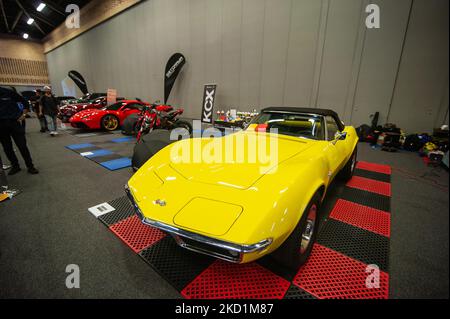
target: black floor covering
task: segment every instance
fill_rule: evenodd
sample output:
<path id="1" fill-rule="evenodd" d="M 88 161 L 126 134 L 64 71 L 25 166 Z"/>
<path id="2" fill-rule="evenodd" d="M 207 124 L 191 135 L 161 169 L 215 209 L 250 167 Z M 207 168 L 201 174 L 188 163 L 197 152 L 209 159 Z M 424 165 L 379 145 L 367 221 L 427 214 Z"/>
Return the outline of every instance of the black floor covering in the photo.
<path id="1" fill-rule="evenodd" d="M 87 208 L 123 196 L 123 186 L 131 175 L 131 168 L 111 172 L 65 148 L 69 144 L 106 141 L 122 136 L 117 134 L 81 138 L 65 133 L 53 138 L 39 132 L 37 119 L 28 119 L 28 143 L 36 165 L 42 172 L 36 176 L 28 175 L 25 170 L 9 179 L 10 185 L 24 192 L 11 201 L 0 203 L 0 298 L 175 298 L 180 295 L 163 279 L 87 212 Z M 405 152 L 387 153 L 372 149 L 365 144 L 360 144 L 359 160 L 391 165 L 393 169 L 392 180 L 393 194 L 390 268 L 391 298 L 448 298 L 449 270 L 449 217 L 448 172 L 443 169 L 426 167 L 417 154 Z M 81 289 L 68 290 L 65 285 L 66 267 L 70 264 L 78 264 L 81 272 Z M 0 150 L 3 161 L 7 162 L 4 152 Z"/>

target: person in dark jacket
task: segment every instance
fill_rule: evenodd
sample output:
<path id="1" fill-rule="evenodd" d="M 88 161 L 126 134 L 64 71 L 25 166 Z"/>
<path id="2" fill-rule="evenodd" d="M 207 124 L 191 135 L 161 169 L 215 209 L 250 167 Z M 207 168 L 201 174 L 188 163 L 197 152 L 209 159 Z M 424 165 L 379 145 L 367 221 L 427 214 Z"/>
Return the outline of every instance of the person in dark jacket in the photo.
<path id="1" fill-rule="evenodd" d="M 35 97 L 34 95 L 31 99 L 32 109 L 38 116 L 38 117 L 40 124 L 41 130 L 39 132 L 44 133 L 48 131 L 47 123 L 44 115 L 39 116 L 40 110 L 40 106 L 39 106 L 43 93 L 42 95 L 42 90 L 38 89 L 35 92 Z"/>
<path id="2" fill-rule="evenodd" d="M 39 106 L 40 110 L 38 116 L 44 115 L 47 123 L 48 129 L 50 131 L 50 135 L 53 136 L 58 135 L 57 128 L 57 115 L 59 111 L 59 102 L 53 94 L 50 87 L 46 86 L 44 89 L 44 93 L 40 100 Z"/>
<path id="3" fill-rule="evenodd" d="M 12 166 L 12 167 L 8 175 L 12 175 L 16 174 L 21 170 L 17 156 L 15 154 L 12 142 L 13 139 L 24 160 L 30 174 L 38 174 L 38 170 L 34 167 L 32 159 L 28 149 L 25 134 L 25 129 L 21 123 L 25 120 L 25 116 L 29 111 L 29 104 L 23 97 L 11 90 L 3 88 L 0 88 L 0 141 L 3 147 L 5 153 Z"/>

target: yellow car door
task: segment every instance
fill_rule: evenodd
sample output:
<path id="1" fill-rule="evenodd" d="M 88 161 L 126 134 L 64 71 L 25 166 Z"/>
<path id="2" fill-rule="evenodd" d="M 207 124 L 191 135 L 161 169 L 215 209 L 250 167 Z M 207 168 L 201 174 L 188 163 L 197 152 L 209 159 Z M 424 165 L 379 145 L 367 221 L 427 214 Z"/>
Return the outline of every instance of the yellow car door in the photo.
<path id="1" fill-rule="evenodd" d="M 325 150 L 324 150 L 329 163 L 329 172 L 328 174 L 330 182 L 345 164 L 348 152 L 347 151 L 347 146 L 344 139 L 341 139 L 341 136 L 346 133 L 341 132 L 334 118 L 330 116 L 325 116 L 325 128 L 326 132 L 325 136 L 326 142 Z"/>

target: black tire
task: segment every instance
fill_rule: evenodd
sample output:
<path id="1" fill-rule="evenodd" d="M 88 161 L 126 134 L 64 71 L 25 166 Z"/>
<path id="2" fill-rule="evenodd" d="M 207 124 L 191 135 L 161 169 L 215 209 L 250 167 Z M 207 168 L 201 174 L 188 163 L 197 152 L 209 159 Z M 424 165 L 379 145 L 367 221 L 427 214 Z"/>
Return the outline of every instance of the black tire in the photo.
<path id="1" fill-rule="evenodd" d="M 316 239 L 320 220 L 320 213 L 319 215 L 321 201 L 321 197 L 317 192 L 311 200 L 298 224 L 292 233 L 278 249 L 272 253 L 272 256 L 280 263 L 291 270 L 296 271 L 306 262 L 311 252 Z M 309 240 L 303 240 L 303 234 L 307 234 L 307 227 L 311 228 L 312 224 L 312 233 L 310 233 Z M 311 215 L 314 215 L 314 221 L 311 225 Z"/>
<path id="2" fill-rule="evenodd" d="M 344 181 L 349 181 L 353 176 L 354 172 L 356 168 L 357 162 L 357 148 L 356 146 L 352 154 L 352 155 L 344 167 L 339 174 L 340 175 L 339 177 Z"/>
<path id="3" fill-rule="evenodd" d="M 190 135 L 192 135 L 193 132 L 193 128 L 191 124 L 187 121 L 181 120 L 175 121 L 174 128 L 184 128 L 188 130 Z"/>
<path id="4" fill-rule="evenodd" d="M 110 114 L 106 114 L 101 120 L 101 126 L 103 130 L 109 131 L 113 131 L 119 128 L 120 126 L 120 122 L 118 118 L 114 115 Z M 109 118 L 112 121 L 116 121 L 116 125 L 109 125 L 105 123 Z"/>
<path id="5" fill-rule="evenodd" d="M 140 141 L 137 142 L 134 149 L 132 159 L 132 167 L 133 171 L 136 171 L 158 152 L 165 147 L 174 142 L 170 138 L 170 131 L 166 130 L 154 130 L 147 135 L 143 135 Z"/>
<path id="6" fill-rule="evenodd" d="M 126 118 L 123 123 L 122 128 L 122 134 L 133 136 L 131 135 L 136 135 L 136 128 L 139 117 L 140 116 L 136 114 L 132 114 Z"/>

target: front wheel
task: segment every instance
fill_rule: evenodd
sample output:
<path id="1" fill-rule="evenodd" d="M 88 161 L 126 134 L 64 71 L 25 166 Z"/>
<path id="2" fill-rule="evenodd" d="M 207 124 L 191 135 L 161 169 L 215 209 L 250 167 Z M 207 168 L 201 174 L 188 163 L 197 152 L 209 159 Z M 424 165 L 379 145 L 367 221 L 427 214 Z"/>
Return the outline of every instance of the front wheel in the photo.
<path id="1" fill-rule="evenodd" d="M 294 230 L 291 234 L 285 241 L 276 251 L 272 253 L 272 256 L 282 264 L 290 269 L 295 271 L 306 262 L 311 252 L 316 239 L 319 221 L 319 212 L 321 200 L 319 195 L 317 192 L 311 200 L 304 212 L 302 217 Z"/>
<path id="2" fill-rule="evenodd" d="M 115 116 L 110 114 L 105 116 L 104 116 L 101 121 L 101 125 L 104 130 L 108 131 L 112 131 L 116 130 L 119 126 L 119 119 Z"/>
<path id="3" fill-rule="evenodd" d="M 188 131 L 190 135 L 193 133 L 193 129 L 191 124 L 187 121 L 181 120 L 179 120 L 174 123 L 174 128 L 184 128 Z"/>
<path id="4" fill-rule="evenodd" d="M 356 168 L 357 164 L 357 148 L 356 146 L 350 158 L 340 173 L 340 178 L 345 181 L 349 181 L 352 178 Z"/>

